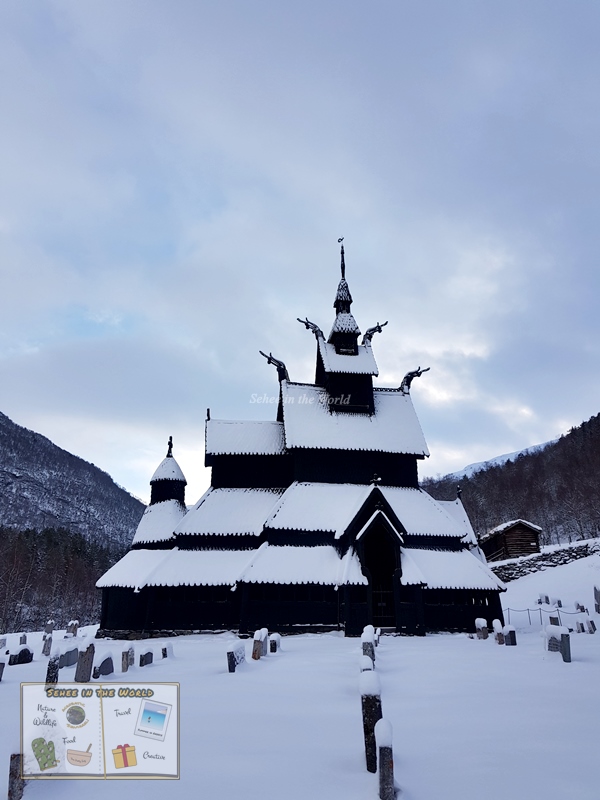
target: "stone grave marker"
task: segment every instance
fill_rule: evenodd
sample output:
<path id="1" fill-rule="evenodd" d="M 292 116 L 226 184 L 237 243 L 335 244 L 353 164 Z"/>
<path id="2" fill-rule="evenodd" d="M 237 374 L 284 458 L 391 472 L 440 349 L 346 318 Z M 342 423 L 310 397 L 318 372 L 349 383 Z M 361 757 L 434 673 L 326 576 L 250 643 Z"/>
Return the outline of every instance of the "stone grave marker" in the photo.
<path id="1" fill-rule="evenodd" d="M 50 657 L 47 668 L 46 684 L 55 684 L 58 682 L 59 670 L 60 669 L 59 662 L 60 658 L 58 654 L 55 654 Z"/>
<path id="2" fill-rule="evenodd" d="M 31 649 L 26 645 L 22 645 L 17 652 L 9 656 L 9 666 L 18 665 L 29 663 L 33 662 L 33 653 Z"/>
<path id="3" fill-rule="evenodd" d="M 91 643 L 85 650 L 78 653 L 77 667 L 74 680 L 77 682 L 89 682 L 91 677 L 95 652 L 95 647 L 93 643 Z"/>
<path id="4" fill-rule="evenodd" d="M 382 717 L 381 691 L 379 679 L 376 673 L 372 671 L 365 671 L 360 674 L 360 687 L 366 762 L 367 770 L 372 773 L 377 772 L 377 756 L 375 734 L 375 725 Z"/>
<path id="5" fill-rule="evenodd" d="M 374 731 L 378 750 L 379 795 L 380 800 L 395 800 L 396 794 L 394 782 L 393 759 L 392 736 L 392 727 L 390 722 L 383 718 L 376 723 Z"/>
<path id="6" fill-rule="evenodd" d="M 2 677 L 5 666 L 5 662 L 4 661 L 0 661 L 0 682 L 2 679 Z"/>
<path id="7" fill-rule="evenodd" d="M 52 639 L 53 640 L 51 635 L 50 635 L 45 638 L 43 646 L 42 653 L 45 656 L 49 656 L 51 652 L 52 643 Z"/>
<path id="8" fill-rule="evenodd" d="M 275 633 L 269 637 L 269 648 L 271 653 L 276 653 L 280 650 L 281 644 L 281 638 L 279 634 Z"/>
<path id="9" fill-rule="evenodd" d="M 71 637 L 76 637 L 78 629 L 79 624 L 79 620 L 72 620 L 67 624 L 66 637 L 64 638 Z"/>
<path id="10" fill-rule="evenodd" d="M 558 626 L 560 625 L 560 621 L 558 616 L 550 616 L 549 619 L 549 624 L 551 625 Z"/>
<path id="11" fill-rule="evenodd" d="M 483 618 L 477 618 L 475 621 L 476 633 L 478 639 L 487 640 L 488 636 L 488 632 L 487 621 Z"/>
<path id="12" fill-rule="evenodd" d="M 0 650 L 6 648 L 7 643 L 7 639 L 5 638 L 0 638 Z"/>
<path id="13" fill-rule="evenodd" d="M 59 665 L 61 669 L 65 667 L 69 667 L 77 664 L 79 652 L 77 646 L 61 654 L 60 659 Z"/>
<path id="14" fill-rule="evenodd" d="M 504 645 L 504 639 L 503 628 L 502 624 L 499 619 L 494 619 L 492 624 L 494 632 L 494 637 L 497 644 Z"/>
<path id="15" fill-rule="evenodd" d="M 152 651 L 148 651 L 145 653 L 140 655 L 139 662 L 139 667 L 143 667 L 153 663 L 153 655 Z"/>
<path id="16" fill-rule="evenodd" d="M 114 672 L 113 660 L 111 655 L 107 655 L 101 662 L 99 666 L 93 669 L 93 678 L 96 679 L 100 678 L 101 676 L 105 676 L 113 674 Z"/>
<path id="17" fill-rule="evenodd" d="M 243 642 L 238 642 L 229 647 L 227 651 L 227 655 L 228 669 L 229 673 L 235 673 L 236 667 L 245 662 L 245 646 Z"/>
<path id="18" fill-rule="evenodd" d="M 45 627 L 44 632 L 47 634 L 51 634 L 53 633 L 55 621 L 51 619 L 47 621 Z"/>
<path id="19" fill-rule="evenodd" d="M 596 631 L 596 626 L 594 621 L 590 619 L 587 619 L 586 622 L 589 634 L 594 634 Z"/>
<path id="20" fill-rule="evenodd" d="M 20 645 L 24 645 L 27 644 L 27 636 L 26 634 L 22 634 L 20 637 L 20 641 L 19 643 Z"/>
<path id="21" fill-rule="evenodd" d="M 128 670 L 129 666 L 129 653 L 127 650 L 122 652 L 121 657 L 121 672 L 125 674 Z"/>
<path id="22" fill-rule="evenodd" d="M 507 625 L 503 627 L 504 641 L 505 645 L 510 646 L 516 646 L 517 644 L 515 627 L 511 625 Z"/>
<path id="23" fill-rule="evenodd" d="M 22 799 L 25 787 L 25 780 L 21 777 L 22 769 L 22 758 L 21 754 L 10 754 L 8 788 L 8 800 L 20 800 Z"/>
<path id="24" fill-rule="evenodd" d="M 135 651 L 133 646 L 129 646 L 131 647 L 128 650 L 128 660 L 129 666 L 134 666 L 135 664 Z"/>
<path id="25" fill-rule="evenodd" d="M 585 627 L 583 623 L 578 621 L 577 623 L 576 621 L 576 632 L 579 633 L 584 633 L 585 631 Z"/>

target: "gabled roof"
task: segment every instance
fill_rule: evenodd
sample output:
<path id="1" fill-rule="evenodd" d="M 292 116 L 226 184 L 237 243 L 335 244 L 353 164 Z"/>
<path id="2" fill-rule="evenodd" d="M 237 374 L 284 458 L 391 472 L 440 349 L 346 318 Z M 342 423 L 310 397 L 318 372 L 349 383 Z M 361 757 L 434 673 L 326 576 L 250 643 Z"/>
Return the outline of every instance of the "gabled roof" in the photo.
<path id="1" fill-rule="evenodd" d="M 378 375 L 378 368 L 372 350 L 370 342 L 356 346 L 359 352 L 355 355 L 346 355 L 337 353 L 334 345 L 325 341 L 322 337 L 317 337 L 318 345 L 325 372 L 331 373 L 362 374 L 376 376 Z"/>
<path id="2" fill-rule="evenodd" d="M 380 490 L 409 535 L 446 536 L 444 537 L 462 538 L 465 534 L 464 529 L 457 522 L 435 499 L 421 489 L 401 487 L 395 487 L 379 486 Z"/>
<path id="3" fill-rule="evenodd" d="M 374 389 L 375 414 L 371 415 L 339 412 L 330 412 L 328 404 L 328 394 L 324 389 L 313 385 L 281 381 L 285 438 L 286 448 L 305 448 L 373 451 L 428 456 L 429 452 L 409 395 L 396 390 Z"/>
<path id="4" fill-rule="evenodd" d="M 260 535 L 265 521 L 284 491 L 283 489 L 218 488 L 211 487 L 198 502 L 183 518 L 175 530 L 175 534 L 198 535 Z"/>
<path id="5" fill-rule="evenodd" d="M 160 480 L 171 480 L 183 482 L 185 484 L 187 483 L 185 477 L 176 460 L 171 456 L 166 456 L 156 469 L 150 481 L 151 484 Z"/>
<path id="6" fill-rule="evenodd" d="M 401 561 L 402 569 L 401 584 L 406 585 L 423 585 L 428 589 L 463 589 L 496 590 L 505 588 L 503 583 L 495 576 L 493 572 L 468 550 L 454 551 L 438 551 L 419 549 L 401 548 Z"/>
<path id="7" fill-rule="evenodd" d="M 484 541 L 496 535 L 504 532 L 509 529 L 518 525 L 524 525 L 537 533 L 542 532 L 542 528 L 534 524 L 522 519 L 518 519 L 509 521 L 497 526 L 481 536 L 480 541 Z"/>
<path id="8" fill-rule="evenodd" d="M 166 541 L 173 538 L 173 532 L 186 513 L 186 509 L 179 501 L 171 499 L 149 505 L 146 509 L 139 524 L 131 544 L 147 544 L 153 542 Z"/>
<path id="9" fill-rule="evenodd" d="M 275 546 L 269 545 L 262 550 L 260 554 L 240 576 L 240 581 L 251 583 L 305 584 L 309 583 L 338 586 L 344 584 L 367 584 L 367 579 L 362 573 L 359 560 L 353 551 L 348 551 L 347 557 L 341 558 L 333 546 L 302 547 L 294 546 Z"/>
<path id="10" fill-rule="evenodd" d="M 257 455 L 278 455 L 285 452 L 283 423 L 271 421 L 230 421 L 209 419 L 206 423 L 206 455 L 213 455 L 250 454 Z"/>

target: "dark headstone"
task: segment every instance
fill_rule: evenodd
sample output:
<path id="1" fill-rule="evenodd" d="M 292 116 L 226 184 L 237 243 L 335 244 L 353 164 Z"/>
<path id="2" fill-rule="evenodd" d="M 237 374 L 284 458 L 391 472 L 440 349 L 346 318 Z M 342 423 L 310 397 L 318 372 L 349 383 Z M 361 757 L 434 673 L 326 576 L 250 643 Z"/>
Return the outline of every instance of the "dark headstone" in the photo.
<path id="1" fill-rule="evenodd" d="M 77 665 L 74 680 L 77 682 L 85 683 L 90 681 L 95 653 L 95 647 L 92 642 L 85 650 L 78 653 Z"/>
<path id="2" fill-rule="evenodd" d="M 515 630 L 504 631 L 505 645 L 512 646 L 517 646 L 516 634 Z"/>
<path id="3" fill-rule="evenodd" d="M 9 656 L 9 666 L 18 665 L 29 663 L 33 662 L 33 652 L 29 648 L 24 646 L 20 648 L 18 652 Z"/>
<path id="4" fill-rule="evenodd" d="M 55 621 L 53 620 L 48 620 L 45 626 L 44 632 L 47 634 L 51 634 L 53 633 Z"/>
<path id="5" fill-rule="evenodd" d="M 51 651 L 52 643 L 52 635 L 48 635 L 44 641 L 42 652 L 43 656 L 49 656 Z"/>
<path id="6" fill-rule="evenodd" d="M 558 626 L 560 625 L 560 621 L 558 616 L 550 616 L 549 619 L 549 624 L 551 625 Z"/>
<path id="7" fill-rule="evenodd" d="M 597 629 L 594 621 L 590 619 L 588 619 L 587 621 L 586 619 L 589 634 L 593 634 L 595 633 Z"/>
<path id="8" fill-rule="evenodd" d="M 10 757 L 9 776 L 8 785 L 8 800 L 22 800 L 24 790 L 25 782 L 21 777 L 21 762 L 22 758 L 21 754 L 12 754 Z"/>
<path id="9" fill-rule="evenodd" d="M 153 663 L 153 654 L 150 650 L 144 654 L 141 654 L 139 660 L 139 667 L 143 667 L 149 664 Z"/>
<path id="10" fill-rule="evenodd" d="M 577 623 L 576 621 L 576 632 L 579 633 L 584 633 L 585 631 L 585 627 L 583 623 L 578 621 Z"/>
<path id="11" fill-rule="evenodd" d="M 375 773 L 377 770 L 377 756 L 375 736 L 375 725 L 382 716 L 382 708 L 380 695 L 362 695 L 361 698 L 365 747 L 366 765 L 369 772 Z"/>
<path id="12" fill-rule="evenodd" d="M 262 643 L 260 639 L 254 639 L 253 643 L 252 656 L 252 660 L 259 660 L 261 657 L 263 648 L 262 647 Z"/>
<path id="13" fill-rule="evenodd" d="M 99 666 L 93 669 L 93 678 L 97 679 L 103 676 L 109 675 L 114 673 L 113 661 L 111 656 L 107 656 L 107 657 L 103 659 Z"/>
<path id="14" fill-rule="evenodd" d="M 6 648 L 7 641 L 6 638 L 0 638 L 0 650 Z"/>
<path id="15" fill-rule="evenodd" d="M 228 670 L 231 673 L 235 672 L 236 667 L 245 662 L 245 645 L 241 642 L 231 647 L 227 652 Z"/>
<path id="16" fill-rule="evenodd" d="M 2 677 L 5 666 L 5 662 L 4 661 L 0 661 L 0 682 L 2 679 Z"/>
<path id="17" fill-rule="evenodd" d="M 560 652 L 560 642 L 558 638 L 551 636 L 548 640 L 548 648 L 547 648 L 549 652 Z"/>
<path id="18" fill-rule="evenodd" d="M 55 655 L 50 657 L 47 668 L 46 684 L 56 684 L 58 681 L 60 662 L 59 655 Z"/>
<path id="19" fill-rule="evenodd" d="M 19 643 L 20 645 L 24 645 L 27 644 L 27 636 L 26 634 L 22 634 L 20 637 L 20 641 Z"/>
<path id="20" fill-rule="evenodd" d="M 127 652 L 128 656 L 128 665 L 130 666 L 134 666 L 135 662 L 135 652 L 133 647 L 130 647 Z"/>
<path id="21" fill-rule="evenodd" d="M 562 603 L 560 599 L 557 599 L 556 602 L 556 604 L 558 608 L 562 608 Z"/>
<path id="22" fill-rule="evenodd" d="M 78 628 L 79 623 L 78 620 L 74 620 L 70 621 L 67 627 L 67 634 L 72 636 L 75 637 L 77 636 Z"/>
<path id="23" fill-rule="evenodd" d="M 123 651 L 122 653 L 121 670 L 122 673 L 126 673 L 128 671 L 129 665 L 128 651 Z"/>
<path id="24" fill-rule="evenodd" d="M 375 663 L 375 649 L 373 641 L 362 641 L 362 654 L 368 656 Z"/>
<path id="25" fill-rule="evenodd" d="M 79 653 L 78 648 L 75 647 L 61 654 L 60 659 L 60 668 L 68 667 L 72 666 L 76 664 L 78 660 L 78 655 Z"/>
<path id="26" fill-rule="evenodd" d="M 268 630 L 265 628 L 261 629 L 262 656 L 266 656 L 268 653 L 268 641 L 269 637 Z"/>
<path id="27" fill-rule="evenodd" d="M 561 634 L 560 651 L 562 655 L 563 661 L 570 664 L 571 660 L 570 638 L 569 634 Z"/>
<path id="28" fill-rule="evenodd" d="M 168 654 L 167 649 L 167 647 L 162 647 L 161 653 L 163 659 L 167 658 Z"/>

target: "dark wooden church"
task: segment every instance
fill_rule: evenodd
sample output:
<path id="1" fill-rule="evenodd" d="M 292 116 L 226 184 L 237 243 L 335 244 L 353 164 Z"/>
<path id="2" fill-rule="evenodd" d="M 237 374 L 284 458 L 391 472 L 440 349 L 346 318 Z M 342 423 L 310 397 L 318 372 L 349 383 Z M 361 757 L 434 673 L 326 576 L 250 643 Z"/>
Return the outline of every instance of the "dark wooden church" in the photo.
<path id="1" fill-rule="evenodd" d="M 316 338 L 316 371 L 314 384 L 291 382 L 284 363 L 270 355 L 265 358 L 278 369 L 279 397 L 276 421 L 230 421 L 206 418 L 206 464 L 212 468 L 211 486 L 191 510 L 186 510 L 184 496 L 186 481 L 173 456 L 171 447 L 151 479 L 152 495 L 128 553 L 97 582 L 103 595 L 100 636 L 157 636 L 203 630 L 235 630 L 246 633 L 263 626 L 282 632 L 343 630 L 348 635 L 359 635 L 367 623 L 404 633 L 422 635 L 428 631 L 472 631 L 476 617 L 503 619 L 499 595 L 504 587 L 487 566 L 461 501 L 438 502 L 419 488 L 417 464 L 429 454 L 410 396 L 411 383 L 422 371 L 408 372 L 399 388 L 373 387 L 378 371 L 372 348 L 373 335 L 383 329 L 379 322 L 362 336 L 351 311 L 352 298 L 345 276 L 344 250 L 342 245 L 341 276 L 334 302 L 336 314 L 329 336 L 308 319 L 300 320 Z"/>

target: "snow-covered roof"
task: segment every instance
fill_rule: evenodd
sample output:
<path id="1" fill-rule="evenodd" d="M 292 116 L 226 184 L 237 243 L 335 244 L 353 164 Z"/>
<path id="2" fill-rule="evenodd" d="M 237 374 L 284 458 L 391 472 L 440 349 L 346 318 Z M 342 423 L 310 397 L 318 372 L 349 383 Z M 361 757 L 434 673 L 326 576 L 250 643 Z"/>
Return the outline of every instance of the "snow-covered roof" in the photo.
<path id="1" fill-rule="evenodd" d="M 428 456 L 429 452 L 409 395 L 394 390 L 374 389 L 374 415 L 333 412 L 329 410 L 327 392 L 323 388 L 312 385 L 282 381 L 285 440 L 287 448 L 311 448 L 374 451 L 411 454 Z"/>
<path id="2" fill-rule="evenodd" d="M 344 558 L 340 558 L 335 548 L 331 546 L 304 547 L 292 546 L 275 546 L 269 545 L 263 549 L 253 562 L 240 577 L 241 582 L 256 583 L 300 584 L 312 583 L 327 585 L 358 584 L 367 584 L 367 580 L 362 572 L 359 560 L 353 551 L 349 551 Z"/>
<path id="3" fill-rule="evenodd" d="M 229 551 L 211 550 L 189 551 L 176 549 L 170 550 L 132 550 L 95 583 L 98 588 L 114 586 L 140 589 L 146 586 L 211 585 L 234 585 L 238 582 L 292 584 L 316 583 L 325 585 L 366 584 L 368 580 L 363 576 L 358 558 L 351 549 L 342 559 L 332 546 L 312 547 L 271 546 L 266 543 L 256 550 Z"/>
<path id="4" fill-rule="evenodd" d="M 497 526 L 481 536 L 480 541 L 484 541 L 495 535 L 505 531 L 519 524 L 521 524 L 537 532 L 541 532 L 542 528 L 527 521 L 522 519 L 517 519 L 515 520 L 509 521 Z"/>
<path id="5" fill-rule="evenodd" d="M 341 536 L 369 495 L 373 487 L 364 485 L 350 484 L 337 484 L 294 482 L 285 492 L 266 521 L 266 527 L 270 528 L 309 531 L 334 532 L 337 537 Z"/>
<path id="6" fill-rule="evenodd" d="M 447 536 L 461 538 L 465 535 L 465 529 L 447 511 L 441 504 L 421 489 L 412 488 L 379 486 L 379 488 L 409 535 L 420 535 Z"/>
<path id="7" fill-rule="evenodd" d="M 176 460 L 171 456 L 167 456 L 162 461 L 152 476 L 150 483 L 161 480 L 169 480 L 180 481 L 186 484 L 186 480 Z"/>
<path id="8" fill-rule="evenodd" d="M 147 507 L 137 528 L 132 544 L 146 544 L 152 542 L 165 541 L 173 538 L 173 532 L 187 511 L 179 501 L 171 499 L 153 504 Z"/>
<path id="9" fill-rule="evenodd" d="M 175 530 L 175 534 L 202 535 L 261 535 L 265 521 L 285 490 L 281 489 L 222 488 L 216 489 L 211 487 L 198 502 L 183 518 Z"/>
<path id="10" fill-rule="evenodd" d="M 330 335 L 336 332 L 341 333 L 350 333 L 360 335 L 360 330 L 351 312 L 339 312 L 336 316 L 331 329 Z"/>
<path id="11" fill-rule="evenodd" d="M 381 491 L 408 534 L 442 536 L 461 538 L 468 532 L 463 523 L 459 523 L 442 505 L 421 489 L 355 484 L 333 484 L 310 482 L 294 482 L 283 494 L 266 520 L 265 527 L 270 528 L 292 530 L 333 532 L 336 538 L 341 537 L 371 493 L 376 487 Z"/>
<path id="12" fill-rule="evenodd" d="M 496 590 L 505 588 L 503 583 L 495 576 L 493 572 L 471 553 L 467 550 L 455 551 L 439 551 L 405 548 L 401 548 L 401 556 L 402 574 L 401 581 L 403 585 L 425 584 L 427 589 L 467 589 Z"/>
<path id="13" fill-rule="evenodd" d="M 322 337 L 318 337 L 319 352 L 326 372 L 339 373 L 363 374 L 378 376 L 378 368 L 372 350 L 370 342 L 364 344 L 358 345 L 358 353 L 355 355 L 346 355 L 337 353 L 334 345 L 325 341 Z"/>
<path id="14" fill-rule="evenodd" d="M 465 542 L 470 544 L 477 545 L 477 539 L 474 530 L 461 500 L 457 498 L 453 501 L 445 501 L 437 500 L 438 504 L 448 513 L 464 528 Z"/>
<path id="15" fill-rule="evenodd" d="M 285 452 L 283 423 L 271 421 L 236 421 L 214 420 L 206 421 L 206 455 L 248 454 L 265 455 L 277 455 Z"/>

